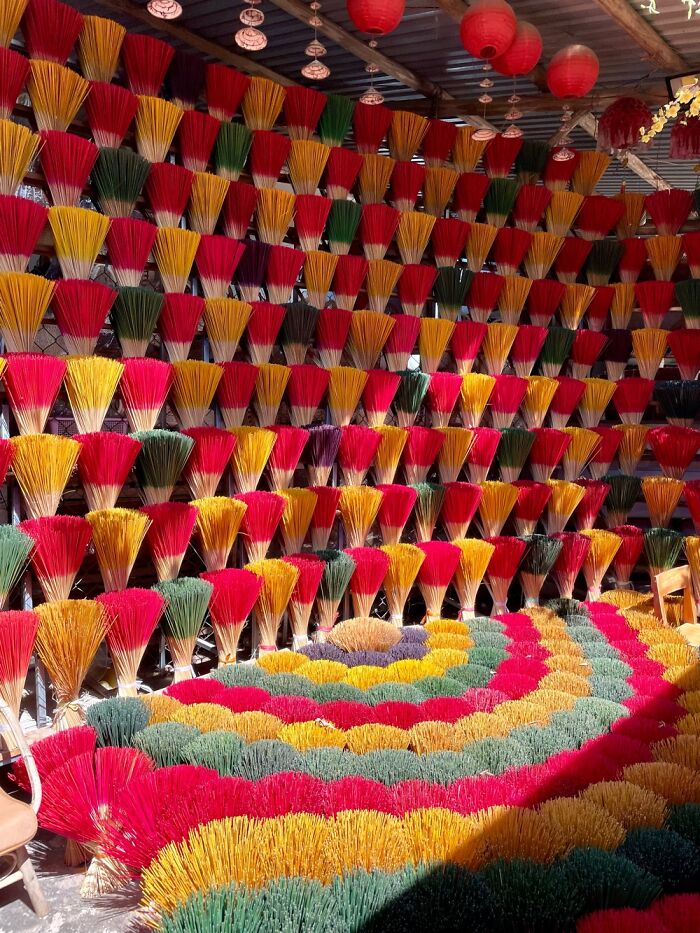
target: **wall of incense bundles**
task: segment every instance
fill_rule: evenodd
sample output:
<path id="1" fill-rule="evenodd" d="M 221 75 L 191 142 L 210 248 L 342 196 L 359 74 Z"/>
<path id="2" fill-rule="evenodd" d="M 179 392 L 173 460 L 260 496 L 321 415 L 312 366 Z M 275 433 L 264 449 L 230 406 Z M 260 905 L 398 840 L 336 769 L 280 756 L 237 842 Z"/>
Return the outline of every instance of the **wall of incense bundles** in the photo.
<path id="1" fill-rule="evenodd" d="M 440 618 L 446 596 L 464 621 L 481 605 L 501 612 L 521 597 L 535 606 L 543 587 L 564 597 L 599 594 L 606 574 L 623 588 L 674 565 L 685 552 L 700 593 L 700 512 L 700 480 L 683 481 L 700 448 L 700 383 L 700 232 L 679 232 L 698 205 L 692 193 L 678 190 L 604 197 L 594 192 L 611 159 L 604 152 L 584 151 L 563 162 L 542 142 L 497 136 L 489 143 L 473 140 L 471 128 L 240 74 L 51 0 L 31 0 L 0 11 L 0 253 L 2 376 L 13 435 L 0 442 L 0 473 L 13 475 L 23 495 L 24 522 L 0 528 L 0 590 L 5 600 L 29 561 L 45 600 L 35 611 L 0 614 L 0 689 L 17 709 L 33 648 L 47 666 L 63 723 L 75 721 L 82 680 L 105 636 L 123 695 L 135 694 L 140 660 L 158 624 L 163 627 L 177 680 L 190 678 L 192 653 L 205 618 L 213 625 L 221 665 L 235 661 L 242 628 L 252 619 L 257 651 L 275 651 L 286 613 L 295 648 L 325 640 L 340 615 L 368 616 L 383 592 L 387 617 L 400 626 L 413 592 L 412 617 Z M 95 600 L 70 599 L 88 548 L 94 549 L 106 592 Z M 76 470 L 84 493 L 86 515 L 60 515 L 62 493 Z M 66 401 L 76 428 L 72 437 L 46 432 L 52 417 Z M 119 508 L 120 494 L 133 471 L 143 499 L 141 509 Z M 58 328 L 65 356 L 36 352 L 45 326 Z M 152 566 L 154 589 L 128 587 L 135 563 Z M 178 576 L 188 547 L 199 555 L 201 576 Z M 655 225 L 655 236 L 638 236 L 645 212 Z M 102 429 L 120 418 L 129 433 Z"/>

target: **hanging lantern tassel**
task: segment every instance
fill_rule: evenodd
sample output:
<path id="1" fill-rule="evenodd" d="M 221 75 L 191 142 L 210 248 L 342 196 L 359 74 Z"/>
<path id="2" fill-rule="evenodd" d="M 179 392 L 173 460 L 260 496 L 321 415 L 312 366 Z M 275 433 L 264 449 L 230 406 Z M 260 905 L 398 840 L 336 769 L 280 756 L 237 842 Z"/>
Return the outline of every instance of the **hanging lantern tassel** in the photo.
<path id="1" fill-rule="evenodd" d="M 641 143 L 641 131 L 647 132 L 652 122 L 652 115 L 647 105 L 637 98 L 633 97 L 621 97 L 608 107 L 601 116 L 598 125 L 598 144 L 601 149 L 631 150 Z"/>

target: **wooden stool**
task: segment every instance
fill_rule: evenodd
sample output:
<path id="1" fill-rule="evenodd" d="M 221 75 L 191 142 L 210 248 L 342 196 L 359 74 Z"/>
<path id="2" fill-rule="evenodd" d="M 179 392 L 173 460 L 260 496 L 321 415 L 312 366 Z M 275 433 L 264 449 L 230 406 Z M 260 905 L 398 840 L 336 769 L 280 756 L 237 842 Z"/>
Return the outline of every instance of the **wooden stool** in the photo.
<path id="1" fill-rule="evenodd" d="M 665 603 L 665 597 L 679 591 L 683 591 L 683 624 L 697 624 L 697 615 L 695 601 L 693 593 L 691 573 L 689 566 L 685 565 L 657 574 L 652 580 L 652 591 L 655 611 L 664 624 L 668 626 L 667 613 Z"/>

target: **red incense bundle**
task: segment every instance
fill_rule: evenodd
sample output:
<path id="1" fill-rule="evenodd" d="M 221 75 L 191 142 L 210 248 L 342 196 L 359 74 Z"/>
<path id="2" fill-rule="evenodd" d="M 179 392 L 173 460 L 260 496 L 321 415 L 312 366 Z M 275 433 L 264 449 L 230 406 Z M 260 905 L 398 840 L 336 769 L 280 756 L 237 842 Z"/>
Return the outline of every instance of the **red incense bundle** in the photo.
<path id="1" fill-rule="evenodd" d="M 532 233 L 536 230 L 548 207 L 552 197 L 552 192 L 546 186 L 529 184 L 520 186 L 511 215 L 514 225 L 518 228 Z"/>
<path id="2" fill-rule="evenodd" d="M 342 433 L 337 457 L 337 461 L 343 472 L 344 484 L 348 486 L 358 486 L 362 485 L 371 466 L 381 441 L 381 434 L 372 428 L 358 425 L 347 425 L 342 428 Z"/>
<path id="3" fill-rule="evenodd" d="M 391 175 L 390 192 L 390 200 L 394 208 L 401 212 L 409 212 L 414 211 L 418 195 L 423 186 L 425 178 L 425 167 L 415 162 L 398 161 L 395 165 Z"/>
<path id="4" fill-rule="evenodd" d="M 575 284 L 592 248 L 592 242 L 576 237 L 566 236 L 563 244 L 557 255 L 554 266 L 556 277 L 560 283 L 569 284 Z"/>
<path id="5" fill-rule="evenodd" d="M 533 479 L 538 483 L 545 483 L 551 478 L 554 471 L 558 466 L 571 442 L 571 436 L 563 431 L 553 428 L 536 428 L 531 431 L 536 436 L 529 455 L 529 462 Z"/>
<path id="6" fill-rule="evenodd" d="M 0 439 L 0 482 L 4 482 L 8 470 L 13 456 L 13 445 L 9 439 Z"/>
<path id="7" fill-rule="evenodd" d="M 228 296 L 234 273 L 242 257 L 245 248 L 243 244 L 226 236 L 212 235 L 202 235 L 197 249 L 196 260 L 200 281 L 205 298 L 216 298 Z"/>
<path id="8" fill-rule="evenodd" d="M 305 252 L 318 250 L 330 211 L 332 202 L 328 198 L 312 194 L 303 194 L 296 197 L 295 206 L 295 226 L 300 247 Z"/>
<path id="9" fill-rule="evenodd" d="M 206 172 L 220 128 L 220 121 L 208 114 L 192 109 L 187 109 L 183 114 L 179 124 L 177 134 L 179 145 L 180 158 L 184 167 L 193 172 Z"/>
<path id="10" fill-rule="evenodd" d="M 382 105 L 371 105 L 360 102 L 356 105 L 353 114 L 353 131 L 357 152 L 364 154 L 377 153 L 388 131 L 393 119 L 393 113 L 389 108 Z"/>
<path id="11" fill-rule="evenodd" d="M 222 222 L 223 230 L 226 236 L 234 239 L 243 240 L 248 232 L 257 203 L 258 191 L 254 186 L 242 181 L 231 181 L 222 210 Z"/>
<path id="12" fill-rule="evenodd" d="M 528 384 L 526 379 L 517 376 L 500 374 L 495 377 L 495 383 L 489 399 L 492 427 L 501 430 L 511 426 L 526 393 Z"/>
<path id="13" fill-rule="evenodd" d="M 171 362 L 180 362 L 187 359 L 204 310 L 204 299 L 195 295 L 180 293 L 165 293 L 164 302 L 158 321 L 158 331 Z"/>
<path id="14" fill-rule="evenodd" d="M 637 282 L 634 287 L 635 296 L 646 328 L 661 328 L 666 315 L 674 303 L 675 297 L 675 285 L 673 281 L 651 280 L 644 282 Z"/>
<path id="15" fill-rule="evenodd" d="M 652 428 L 647 435 L 652 451 L 665 476 L 681 480 L 700 448 L 700 432 L 692 428 L 675 425 L 666 425 Z"/>
<path id="16" fill-rule="evenodd" d="M 475 484 L 464 482 L 451 482 L 444 485 L 445 492 L 440 514 L 440 519 L 449 540 L 453 541 L 466 537 L 467 531 L 480 503 L 482 494 L 481 487 Z"/>
<path id="17" fill-rule="evenodd" d="M 51 304 L 55 320 L 63 338 L 68 355 L 91 356 L 110 309 L 117 296 L 117 291 L 94 280 L 61 279 L 57 282 Z"/>
<path id="18" fill-rule="evenodd" d="M 489 178 L 506 178 L 510 172 L 523 143 L 522 137 L 513 137 L 498 133 L 491 141 L 486 150 L 483 157 L 484 168 Z"/>
<path id="19" fill-rule="evenodd" d="M 78 471 L 85 498 L 90 510 L 94 511 L 114 508 L 122 489 L 126 482 L 141 447 L 141 443 L 132 437 L 114 432 L 96 432 L 75 436 L 81 445 L 78 461 Z"/>
<path id="20" fill-rule="evenodd" d="M 700 533 L 700 480 L 685 481 L 683 495 L 691 516 L 696 534 Z"/>
<path id="21" fill-rule="evenodd" d="M 605 327 L 615 291 L 611 286 L 597 286 L 595 289 L 595 294 L 587 309 L 586 314 L 589 330 L 600 332 Z"/>
<path id="22" fill-rule="evenodd" d="M 328 387 L 329 375 L 327 370 L 319 366 L 300 364 L 294 364 L 289 367 L 290 375 L 287 387 L 287 398 L 290 409 L 290 418 L 293 426 L 302 426 L 312 423 L 319 408 Z"/>
<path id="23" fill-rule="evenodd" d="M 700 330 L 694 329 L 682 329 L 670 332 L 667 339 L 682 380 L 694 380 L 700 370 Z"/>
<path id="24" fill-rule="evenodd" d="M 607 335 L 594 330 L 576 330 L 570 355 L 572 376 L 578 379 L 583 379 L 589 377 L 592 366 L 600 356 L 608 341 Z"/>
<path id="25" fill-rule="evenodd" d="M 38 241 L 45 226 L 48 213 L 47 208 L 29 199 L 10 195 L 1 195 L 0 200 L 0 272 L 25 272 Z"/>
<path id="26" fill-rule="evenodd" d="M 279 178 L 283 167 L 288 158 L 291 146 L 291 140 L 282 134 L 268 130 L 254 130 L 249 160 L 250 171 L 256 188 L 274 188 Z"/>
<path id="27" fill-rule="evenodd" d="M 355 306 L 359 293 L 366 278 L 368 269 L 368 262 L 364 257 L 348 255 L 340 255 L 338 259 L 333 279 L 332 288 L 337 308 L 346 311 L 352 311 Z"/>
<path id="28" fill-rule="evenodd" d="M 656 226 L 658 235 L 676 235 L 687 220 L 693 207 L 693 196 L 691 192 L 683 189 L 675 188 L 670 188 L 665 190 L 658 190 L 651 194 L 646 196 L 644 205 L 647 212 Z"/>
<path id="29" fill-rule="evenodd" d="M 467 172 L 460 175 L 456 185 L 453 200 L 453 208 L 458 219 L 469 224 L 474 222 L 482 206 L 483 201 L 490 184 L 490 178 L 483 173 Z"/>
<path id="30" fill-rule="evenodd" d="M 441 432 L 434 429 L 412 425 L 407 429 L 408 435 L 402 456 L 402 462 L 407 482 L 412 485 L 426 481 L 427 474 L 432 467 L 444 443 L 444 436 Z"/>
<path id="31" fill-rule="evenodd" d="M 480 484 L 486 481 L 490 469 L 494 461 L 501 437 L 500 431 L 492 428 L 482 427 L 474 427 L 473 432 L 473 441 L 467 456 L 467 468 L 470 482 Z"/>
<path id="32" fill-rule="evenodd" d="M 352 600 L 354 617 L 365 618 L 369 617 L 373 604 L 385 578 L 389 563 L 389 557 L 381 549 L 368 547 L 346 548 L 345 553 L 349 555 L 355 563 L 355 568 L 350 579 L 349 588 Z"/>
<path id="33" fill-rule="evenodd" d="M 609 529 L 621 539 L 621 544 L 613 560 L 612 566 L 618 587 L 631 588 L 631 576 L 638 562 L 644 547 L 644 535 L 642 529 L 633 525 L 619 525 Z"/>
<path id="34" fill-rule="evenodd" d="M 589 472 L 594 479 L 599 480 L 609 474 L 611 465 L 617 454 L 624 434 L 612 427 L 598 427 L 591 429 L 602 439 L 588 463 Z"/>
<path id="35" fill-rule="evenodd" d="M 128 86 L 134 94 L 153 97 L 158 97 L 167 71 L 174 56 L 174 49 L 168 43 L 142 33 L 127 32 L 121 50 L 122 61 Z"/>
<path id="36" fill-rule="evenodd" d="M 15 419 L 20 434 L 39 434 L 43 432 L 49 415 L 55 402 L 62 384 L 66 369 L 66 363 L 64 359 L 37 353 L 10 353 L 5 356 L 6 365 L 2 377 L 4 382 L 10 409 Z"/>
<path id="37" fill-rule="evenodd" d="M 582 398 L 586 385 L 583 381 L 569 377 L 557 376 L 558 387 L 550 408 L 550 418 L 552 427 L 560 429 L 566 426 Z"/>
<path id="38" fill-rule="evenodd" d="M 293 566 L 299 571 L 299 576 L 287 606 L 293 636 L 292 647 L 295 651 L 309 643 L 308 630 L 310 617 L 325 567 L 324 561 L 312 554 L 298 554 L 289 556 L 285 556 L 281 559 Z"/>
<path id="39" fill-rule="evenodd" d="M 426 395 L 429 409 L 431 413 L 432 426 L 436 428 L 443 428 L 448 426 L 457 401 L 460 395 L 463 380 L 461 375 L 447 372 L 433 372 L 430 376 L 430 380 Z"/>
<path id="40" fill-rule="evenodd" d="M 700 231 L 696 231 L 683 234 L 682 239 L 682 249 L 685 254 L 689 269 L 692 278 L 700 278 Z"/>
<path id="41" fill-rule="evenodd" d="M 531 324 L 544 327 L 548 327 L 563 298 L 566 287 L 562 282 L 551 279 L 538 279 L 533 281 L 526 300 L 526 307 Z"/>
<path id="42" fill-rule="evenodd" d="M 271 246 L 266 273 L 266 284 L 269 300 L 276 304 L 281 305 L 289 301 L 293 296 L 294 286 L 297 282 L 305 260 L 305 253 L 287 246 Z"/>
<path id="43" fill-rule="evenodd" d="M 123 286 L 139 286 L 157 234 L 157 227 L 145 221 L 130 218 L 118 217 L 112 219 L 106 238 L 109 261 L 118 285 Z"/>
<path id="44" fill-rule="evenodd" d="M 486 539 L 495 549 L 491 557 L 485 578 L 485 582 L 493 601 L 492 616 L 507 612 L 507 599 L 508 591 L 524 555 L 527 543 L 519 538 L 508 536 L 494 536 Z"/>
<path id="45" fill-rule="evenodd" d="M 495 273 L 479 271 L 473 275 L 465 298 L 469 313 L 472 321 L 486 324 L 495 308 L 505 283 L 503 276 Z"/>
<path id="46" fill-rule="evenodd" d="M 101 148 L 112 148 L 117 149 L 121 146 L 138 109 L 138 97 L 125 88 L 118 85 L 92 81 L 90 85 L 90 91 L 84 105 L 88 124 L 95 144 Z"/>
<path id="47" fill-rule="evenodd" d="M 573 532 L 563 532 L 552 535 L 563 544 L 552 571 L 552 576 L 561 598 L 572 599 L 574 585 L 586 559 L 590 546 L 590 539 L 586 536 Z"/>
<path id="48" fill-rule="evenodd" d="M 173 378 L 172 366 L 166 362 L 149 358 L 129 358 L 124 360 L 124 369 L 119 386 L 122 399 L 131 431 L 145 431 L 153 429 L 170 390 Z"/>
<path id="49" fill-rule="evenodd" d="M 636 283 L 647 260 L 647 253 L 644 239 L 640 238 L 626 238 L 621 241 L 624 251 L 618 265 L 618 275 L 621 283 Z"/>
<path id="50" fill-rule="evenodd" d="M 398 296 L 404 316 L 422 317 L 426 303 L 431 293 L 437 277 L 437 269 L 431 266 L 419 264 L 406 264 L 403 269 L 398 284 Z"/>
<path id="51" fill-rule="evenodd" d="M 288 489 L 291 485 L 297 468 L 309 437 L 309 432 L 299 427 L 276 425 L 271 425 L 270 429 L 278 436 L 267 464 L 270 474 L 271 488 L 275 490 Z"/>
<path id="52" fill-rule="evenodd" d="M 160 227 L 178 227 L 189 201 L 194 179 L 193 173 L 184 167 L 167 162 L 156 162 L 151 165 L 149 175 L 144 186 L 144 193 L 150 205 L 156 225 Z"/>
<path id="53" fill-rule="evenodd" d="M 388 369 L 393 372 L 401 372 L 407 369 L 410 358 L 413 354 L 421 325 L 421 318 L 406 314 L 401 315 L 392 315 L 394 322 L 394 326 L 384 347 L 384 351 Z"/>
<path id="54" fill-rule="evenodd" d="M 580 158 L 579 153 L 566 147 L 567 151 L 573 151 L 574 158 L 561 159 L 562 146 L 556 146 L 551 149 L 542 177 L 544 185 L 551 191 L 566 189 L 574 174 Z"/>
<path id="55" fill-rule="evenodd" d="M 575 510 L 574 515 L 577 531 L 589 530 L 594 527 L 603 505 L 611 488 L 609 484 L 599 479 L 580 479 L 575 482 L 585 490 L 584 496 Z"/>
<path id="56" fill-rule="evenodd" d="M 362 215 L 359 232 L 366 260 L 383 260 L 397 230 L 400 218 L 400 212 L 385 204 L 364 204 L 362 210 Z"/>
<path id="57" fill-rule="evenodd" d="M 367 380 L 362 395 L 362 401 L 368 425 L 373 428 L 384 424 L 389 409 L 393 401 L 400 383 L 400 377 L 397 372 L 378 369 L 367 370 Z"/>
<path id="58" fill-rule="evenodd" d="M 352 316 L 351 312 L 340 308 L 324 308 L 320 310 L 317 324 L 315 345 L 320 364 L 326 369 L 339 366 L 348 337 Z"/>
<path id="59" fill-rule="evenodd" d="M 55 206 L 79 206 L 80 198 L 98 154 L 98 148 L 90 141 L 74 134 L 45 129 L 40 134 L 42 142 L 40 153 L 41 167 Z"/>
<path id="60" fill-rule="evenodd" d="M 66 4 L 51 0 L 30 0 L 24 13 L 21 26 L 27 53 L 31 59 L 39 59 L 65 65 L 80 34 L 83 24 L 83 18 L 81 14 Z"/>
<path id="61" fill-rule="evenodd" d="M 384 494 L 378 513 L 378 521 L 382 538 L 384 545 L 395 544 L 399 543 L 416 501 L 418 493 L 414 487 L 395 484 L 381 484 L 376 487 Z"/>
<path id="62" fill-rule="evenodd" d="M 270 492 L 255 491 L 238 494 L 235 498 L 245 503 L 247 507 L 242 519 L 241 528 L 248 563 L 265 559 L 272 540 L 277 530 L 286 505 L 284 497 Z"/>
<path id="63" fill-rule="evenodd" d="M 88 521 L 82 517 L 58 515 L 23 521 L 18 527 L 36 542 L 31 557 L 32 566 L 47 602 L 68 599 L 76 577 L 86 553 L 91 537 L 91 527 Z"/>
<path id="64" fill-rule="evenodd" d="M 450 350 L 455 360 L 457 372 L 463 376 L 472 372 L 474 362 L 479 353 L 487 331 L 487 323 L 475 321 L 458 321 L 455 325 L 450 342 Z"/>
<path id="65" fill-rule="evenodd" d="M 356 181 L 363 163 L 363 156 L 346 148 L 331 147 L 325 170 L 325 177 L 326 197 L 331 200 L 343 200 L 347 199 Z"/>
<path id="66" fill-rule="evenodd" d="M 257 378 L 258 367 L 249 363 L 235 361 L 222 364 L 223 374 L 218 386 L 216 398 L 223 421 L 228 429 L 241 426 L 253 395 Z"/>
<path id="67" fill-rule="evenodd" d="M 308 487 L 317 495 L 317 501 L 310 527 L 313 551 L 318 551 L 326 549 L 331 535 L 336 516 L 341 493 L 340 487 L 325 486 L 314 486 Z"/>
<path id="68" fill-rule="evenodd" d="M 258 301 L 251 302 L 253 310 L 247 325 L 247 335 L 248 353 L 251 361 L 257 365 L 268 363 L 277 339 L 285 314 L 285 309 L 279 304 Z"/>
<path id="69" fill-rule="evenodd" d="M 461 557 L 461 550 L 456 545 L 442 541 L 425 541 L 417 544 L 425 556 L 418 573 L 417 582 L 426 606 L 426 621 L 440 618 L 445 595 L 455 573 Z"/>
<path id="70" fill-rule="evenodd" d="M 114 664 L 118 687 L 118 694 L 125 697 L 136 696 L 138 688 L 137 677 L 138 669 L 146 649 L 164 609 L 165 599 L 153 589 L 132 588 L 104 593 L 95 598 L 105 607 L 109 623 L 106 639 Z"/>
<path id="71" fill-rule="evenodd" d="M 627 377 L 619 380 L 612 400 L 621 422 L 625 424 L 641 424 L 646 409 L 650 401 L 654 386 L 654 380 L 645 379 L 640 377 Z"/>
<path id="72" fill-rule="evenodd" d="M 428 124 L 428 128 L 423 141 L 422 150 L 423 159 L 428 168 L 439 168 L 447 161 L 456 140 L 458 130 L 455 124 L 437 119 L 431 119 Z"/>
<path id="73" fill-rule="evenodd" d="M 146 542 L 159 582 L 176 579 L 179 575 L 184 555 L 188 547 L 197 518 L 197 510 L 194 506 L 181 502 L 165 502 L 141 507 L 141 511 L 149 516 L 151 523 L 146 534 Z"/>
<path id="74" fill-rule="evenodd" d="M 520 325 L 510 353 L 511 362 L 516 375 L 523 378 L 530 376 L 541 350 L 547 335 L 547 330 L 546 326 Z"/>
<path id="75" fill-rule="evenodd" d="M 17 100 L 25 85 L 29 70 L 29 63 L 26 57 L 8 48 L 0 47 L 0 119 L 9 120 L 15 107 Z"/>
<path id="76" fill-rule="evenodd" d="M 200 574 L 201 578 L 211 584 L 213 588 L 209 604 L 209 613 L 216 640 L 219 666 L 236 663 L 238 645 L 241 633 L 257 599 L 263 584 L 263 578 L 248 570 L 231 568 Z"/>
<path id="77" fill-rule="evenodd" d="M 625 212 L 625 206 L 623 201 L 617 199 L 594 194 L 586 196 L 574 222 L 574 228 L 580 237 L 589 241 L 594 241 L 603 239 L 615 228 L 622 218 Z"/>
<path id="78" fill-rule="evenodd" d="M 513 519 L 515 529 L 518 536 L 523 537 L 534 534 L 538 522 L 543 516 L 548 503 L 552 495 L 552 488 L 544 482 L 525 480 L 517 480 L 513 484 L 518 490 L 518 498 L 511 514 Z"/>
<path id="79" fill-rule="evenodd" d="M 286 93 L 283 106 L 285 121 L 291 139 L 310 139 L 315 131 L 328 99 L 324 94 L 314 89 L 297 85 L 293 85 L 286 88 Z"/>
<path id="80" fill-rule="evenodd" d="M 231 121 L 238 110 L 250 84 L 250 77 L 220 63 L 211 63 L 206 66 L 206 95 L 208 110 L 213 117 L 220 121 Z"/>
<path id="81" fill-rule="evenodd" d="M 197 499 L 215 496 L 218 487 L 235 447 L 236 437 L 227 430 L 211 427 L 196 427 L 182 430 L 181 433 L 187 435 L 195 442 L 182 473 L 183 479 L 187 482 L 193 499 Z"/>
<path id="82" fill-rule="evenodd" d="M 438 268 L 454 266 L 463 255 L 469 231 L 469 225 L 459 219 L 438 217 L 434 225 L 431 240 L 435 264 Z"/>
<path id="83" fill-rule="evenodd" d="M 608 342 L 605 348 L 605 362 L 607 377 L 612 381 L 618 381 L 622 378 L 627 367 L 632 350 L 631 335 L 627 329 L 614 329 L 606 331 Z"/>
<path id="84" fill-rule="evenodd" d="M 499 275 L 516 275 L 530 247 L 533 235 L 516 227 L 500 227 L 497 233 L 491 253 L 491 257 L 495 263 Z"/>

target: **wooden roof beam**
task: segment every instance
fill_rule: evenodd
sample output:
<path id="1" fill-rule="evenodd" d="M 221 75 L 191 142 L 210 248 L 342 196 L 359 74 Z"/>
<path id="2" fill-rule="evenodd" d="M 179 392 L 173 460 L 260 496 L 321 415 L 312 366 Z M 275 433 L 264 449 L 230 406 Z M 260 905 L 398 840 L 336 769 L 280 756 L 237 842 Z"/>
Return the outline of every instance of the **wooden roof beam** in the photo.
<path id="1" fill-rule="evenodd" d="M 628 0 L 593 0 L 644 52 L 651 61 L 666 72 L 682 72 L 690 70 L 688 62 L 671 47 L 666 41 L 632 5 Z"/>

